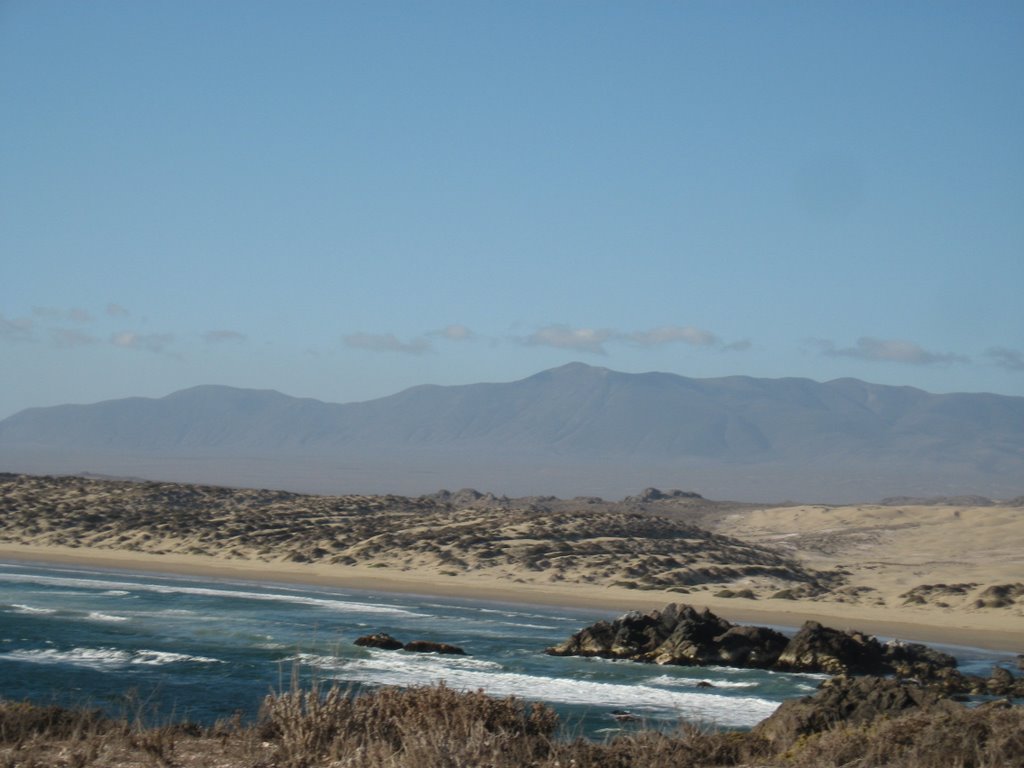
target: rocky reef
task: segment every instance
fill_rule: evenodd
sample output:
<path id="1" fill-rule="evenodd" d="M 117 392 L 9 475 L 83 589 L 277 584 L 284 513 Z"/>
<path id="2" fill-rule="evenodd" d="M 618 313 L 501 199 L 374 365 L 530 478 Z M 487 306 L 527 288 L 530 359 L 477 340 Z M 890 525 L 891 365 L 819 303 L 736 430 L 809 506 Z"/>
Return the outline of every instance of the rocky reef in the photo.
<path id="1" fill-rule="evenodd" d="M 356 646 L 369 647 L 387 650 L 401 650 L 418 653 L 434 653 L 452 655 L 467 655 L 465 650 L 461 647 L 441 642 L 421 640 L 416 640 L 406 643 L 399 640 L 386 633 L 377 633 L 370 635 L 362 636 L 353 641 Z"/>
<path id="2" fill-rule="evenodd" d="M 822 673 L 837 676 L 858 675 L 887 676 L 914 681 L 942 695 L 977 694 L 1024 697 L 1024 679 L 1016 678 L 1008 671 L 996 665 L 988 679 L 959 672 L 955 657 L 921 644 L 895 641 L 884 643 L 863 632 L 833 629 L 808 620 L 792 638 L 768 627 L 735 625 L 709 611 L 673 603 L 661 610 L 628 613 L 612 621 L 601 621 L 583 629 L 559 645 L 547 649 L 546 653 L 557 656 L 592 656 L 666 665 L 702 666 L 717 665 L 794 672 Z"/>

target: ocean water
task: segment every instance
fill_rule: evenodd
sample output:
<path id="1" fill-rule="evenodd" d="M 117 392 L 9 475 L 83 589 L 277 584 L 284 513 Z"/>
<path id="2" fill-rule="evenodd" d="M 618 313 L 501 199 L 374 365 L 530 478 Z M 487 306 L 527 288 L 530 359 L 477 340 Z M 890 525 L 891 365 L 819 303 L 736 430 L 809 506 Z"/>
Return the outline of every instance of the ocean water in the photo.
<path id="1" fill-rule="evenodd" d="M 112 713 L 210 722 L 239 713 L 252 719 L 266 693 L 287 689 L 295 673 L 303 680 L 338 681 L 353 688 L 422 685 L 444 681 L 448 687 L 547 702 L 559 712 L 569 732 L 598 738 L 624 728 L 672 728 L 681 720 L 727 728 L 748 728 L 772 713 L 782 700 L 811 693 L 824 677 L 719 667 L 699 668 L 667 667 L 593 659 L 550 657 L 542 651 L 596 620 L 614 618 L 612 613 L 316 587 L 168 576 L 86 568 L 0 562 L 0 697 L 58 704 L 95 706 Z M 359 648 L 352 643 L 359 635 L 385 631 L 404 641 L 424 639 L 459 644 L 469 655 L 464 657 Z M 955 649 L 966 670 L 986 671 L 993 661 L 1010 656 L 971 649 Z M 612 714 L 626 710 L 637 718 L 635 723 L 619 723 Z M 697 687 L 704 680 L 714 687 Z"/>

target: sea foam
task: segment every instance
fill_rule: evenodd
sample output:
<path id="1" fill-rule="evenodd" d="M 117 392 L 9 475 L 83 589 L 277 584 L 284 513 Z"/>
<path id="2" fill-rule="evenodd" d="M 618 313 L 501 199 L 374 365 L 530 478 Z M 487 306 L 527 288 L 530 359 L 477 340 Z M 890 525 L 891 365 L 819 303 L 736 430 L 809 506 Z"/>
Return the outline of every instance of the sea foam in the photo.
<path id="1" fill-rule="evenodd" d="M 774 712 L 779 703 L 765 698 L 672 690 L 647 684 L 625 684 L 533 675 L 508 671 L 498 663 L 464 657 L 430 654 L 408 654 L 399 652 L 371 651 L 367 657 L 351 658 L 303 655 L 294 660 L 316 667 L 340 680 L 385 686 L 401 686 L 426 685 L 440 682 L 459 690 L 486 690 L 491 696 L 511 696 L 560 704 L 623 708 L 655 718 L 690 718 L 727 727 L 750 727 Z"/>
<path id="2" fill-rule="evenodd" d="M 80 578 L 54 577 L 32 574 L 0 573 L 0 582 L 5 581 L 104 591 L 117 590 L 135 590 L 169 594 L 180 594 L 220 598 L 239 599 L 315 606 L 338 612 L 387 614 L 408 617 L 425 617 L 428 615 L 413 612 L 402 608 L 349 601 L 312 597 L 296 594 L 284 594 L 272 592 L 258 592 L 241 590 L 139 582 L 127 582 Z"/>
<path id="3" fill-rule="evenodd" d="M 42 664 L 66 664 L 97 669 L 110 669 L 127 667 L 131 665 L 160 666 L 177 663 L 223 663 L 221 660 L 207 657 L 150 650 L 131 651 L 109 648 L 76 647 L 69 650 L 44 649 L 26 650 L 16 650 L 0 655 L 1 659 Z"/>

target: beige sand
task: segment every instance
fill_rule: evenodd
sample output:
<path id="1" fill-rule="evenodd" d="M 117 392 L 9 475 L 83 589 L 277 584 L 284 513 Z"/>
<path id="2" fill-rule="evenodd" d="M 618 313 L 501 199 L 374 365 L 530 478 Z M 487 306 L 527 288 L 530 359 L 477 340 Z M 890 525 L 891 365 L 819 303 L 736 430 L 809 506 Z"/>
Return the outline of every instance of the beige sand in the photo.
<path id="1" fill-rule="evenodd" d="M 1024 508 L 1008 507 L 851 505 L 838 507 L 812 506 L 766 509 L 725 516 L 715 529 L 763 545 L 772 545 L 812 567 L 822 569 L 841 568 L 849 572 L 849 583 L 870 588 L 861 598 L 866 602 L 881 599 L 887 604 L 898 606 L 907 600 L 907 593 L 916 588 L 932 603 L 951 610 L 971 610 L 981 591 L 992 585 L 1024 581 Z M 1024 604 L 1006 608 L 1007 619 L 1024 619 Z M 963 591 L 939 588 L 959 585 Z"/>
<path id="2" fill-rule="evenodd" d="M 329 497 L 168 483 L 137 483 L 70 477 L 7 476 L 0 477 L 0 557 L 86 563 L 112 567 L 214 575 L 241 579 L 326 584 L 352 588 L 580 607 L 607 615 L 679 602 L 712 609 L 731 620 L 797 626 L 810 617 L 826 624 L 912 640 L 931 640 L 1024 652 L 1024 508 L 1007 506 L 881 505 L 762 507 L 683 496 L 642 501 L 496 499 L 471 492 L 441 497 L 353 496 Z"/>
<path id="3" fill-rule="evenodd" d="M 626 610 L 659 608 L 670 602 L 685 602 L 712 610 L 733 621 L 794 627 L 811 618 L 839 628 L 852 628 L 906 640 L 963 645 L 1017 652 L 1024 651 L 1024 618 L 1003 611 L 963 614 L 930 605 L 896 608 L 858 604 L 766 599 L 754 600 L 717 598 L 701 594 L 681 595 L 672 592 L 579 584 L 518 584 L 491 576 L 468 573 L 448 577 L 437 572 L 415 570 L 405 571 L 358 566 L 247 561 L 199 555 L 139 553 L 72 547 L 21 545 L 0 543 L 0 561 L 32 561 L 269 582 L 300 583 L 375 591 L 469 598 L 489 601 L 551 605 L 588 609 L 610 614 Z"/>

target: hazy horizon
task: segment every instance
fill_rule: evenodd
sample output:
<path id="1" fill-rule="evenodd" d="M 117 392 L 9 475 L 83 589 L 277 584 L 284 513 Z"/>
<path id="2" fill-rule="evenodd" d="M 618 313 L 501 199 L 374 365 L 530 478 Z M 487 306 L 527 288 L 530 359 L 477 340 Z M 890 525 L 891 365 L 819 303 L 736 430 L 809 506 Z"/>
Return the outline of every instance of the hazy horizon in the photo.
<path id="1" fill-rule="evenodd" d="M 845 379 L 822 384 L 805 379 L 693 379 L 671 374 L 628 374 L 573 363 L 513 382 L 415 388 L 381 399 L 344 404 L 296 398 L 270 390 L 196 386 L 159 399 L 131 398 L 26 411 L 0 422 L 0 464 L 17 471 L 106 474 L 325 493 L 362 492 L 420 495 L 444 488 L 479 487 L 499 494 L 620 497 L 649 486 L 686 488 L 716 498 L 759 500 L 867 501 L 887 496 L 985 496 L 1010 499 L 1024 493 L 1020 478 L 1024 398 L 978 394 L 942 395 Z"/>

